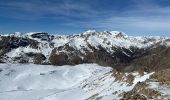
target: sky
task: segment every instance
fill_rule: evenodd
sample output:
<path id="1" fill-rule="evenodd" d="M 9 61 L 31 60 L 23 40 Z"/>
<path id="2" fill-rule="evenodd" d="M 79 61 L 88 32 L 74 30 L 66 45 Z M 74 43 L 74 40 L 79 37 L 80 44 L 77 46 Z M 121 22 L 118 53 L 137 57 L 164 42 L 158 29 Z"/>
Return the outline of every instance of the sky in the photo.
<path id="1" fill-rule="evenodd" d="M 131 35 L 170 35 L 170 0 L 0 0 L 0 33 L 18 32 L 33 32 L 40 31 L 52 33 L 63 34 L 72 34 L 81 32 L 86 30 L 109 31 L 121 31 Z"/>

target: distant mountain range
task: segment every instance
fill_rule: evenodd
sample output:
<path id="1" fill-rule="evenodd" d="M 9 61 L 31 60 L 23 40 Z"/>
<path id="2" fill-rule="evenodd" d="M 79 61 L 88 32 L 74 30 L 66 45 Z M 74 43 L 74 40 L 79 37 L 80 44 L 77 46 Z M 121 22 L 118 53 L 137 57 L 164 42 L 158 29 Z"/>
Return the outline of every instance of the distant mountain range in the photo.
<path id="1" fill-rule="evenodd" d="M 154 64 L 154 68 L 149 65 L 151 65 L 158 60 L 158 57 L 165 57 L 169 58 L 170 56 L 165 53 L 169 51 L 170 43 L 170 37 L 154 36 L 129 36 L 122 32 L 114 31 L 110 31 L 98 32 L 94 30 L 89 30 L 76 35 L 62 35 L 64 36 L 56 35 L 51 35 L 47 33 L 41 32 L 33 32 L 22 34 L 18 32 L 12 34 L 4 35 L 0 36 L 0 57 L 1 62 L 20 63 L 29 63 L 42 64 L 63 65 L 67 65 L 65 64 L 71 65 L 85 63 L 96 63 L 100 65 L 106 66 L 110 66 L 118 68 L 123 68 L 125 71 L 137 69 L 128 67 L 130 66 L 139 66 L 144 59 L 144 62 L 142 63 L 143 67 L 148 67 L 150 71 L 151 69 L 155 70 L 162 65 L 160 64 Z M 148 60 L 152 60 L 148 62 Z M 165 62 L 161 62 L 164 64 Z M 168 66 L 170 65 L 165 65 Z"/>

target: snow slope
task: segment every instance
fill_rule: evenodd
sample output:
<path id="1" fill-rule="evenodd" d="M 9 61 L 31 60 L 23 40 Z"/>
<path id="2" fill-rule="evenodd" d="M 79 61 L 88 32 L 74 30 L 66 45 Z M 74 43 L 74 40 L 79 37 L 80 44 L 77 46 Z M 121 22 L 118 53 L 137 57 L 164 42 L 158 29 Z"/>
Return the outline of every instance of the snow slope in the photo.
<path id="1" fill-rule="evenodd" d="M 84 64 L 72 66 L 65 65 L 65 66 L 40 65 L 28 64 L 0 64 L 0 100 L 83 100 L 88 98 L 91 99 L 96 99 L 101 97 L 103 99 L 101 100 L 106 100 L 119 99 L 118 94 L 114 94 L 117 90 L 119 94 L 121 92 L 131 90 L 138 81 L 143 81 L 147 79 L 151 73 L 150 74 L 146 74 L 143 76 L 139 76 L 138 73 L 133 73 L 135 76 L 134 84 L 130 86 L 128 86 L 126 82 L 121 82 L 115 81 L 115 79 L 112 75 L 112 68 L 108 67 L 103 67 L 96 64 Z"/>

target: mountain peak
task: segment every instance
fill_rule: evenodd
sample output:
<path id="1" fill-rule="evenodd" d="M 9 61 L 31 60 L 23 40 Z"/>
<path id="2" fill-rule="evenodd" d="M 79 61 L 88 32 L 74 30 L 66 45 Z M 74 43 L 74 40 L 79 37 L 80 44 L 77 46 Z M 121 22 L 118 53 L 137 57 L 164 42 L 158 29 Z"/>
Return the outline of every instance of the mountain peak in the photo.
<path id="1" fill-rule="evenodd" d="M 23 36 L 22 35 L 22 33 L 20 32 L 15 32 L 11 34 L 10 35 L 10 36 L 19 37 Z"/>
<path id="2" fill-rule="evenodd" d="M 84 35 L 93 34 L 91 33 L 96 33 L 98 31 L 94 30 L 88 30 L 82 33 Z"/>
<path id="3" fill-rule="evenodd" d="M 98 32 L 95 30 L 88 30 L 84 32 L 83 31 L 82 35 L 85 35 L 98 34 L 96 33 L 101 34 L 109 34 L 115 37 L 116 38 L 124 38 L 124 39 L 128 38 L 128 35 L 123 32 L 117 31 L 108 31 Z"/>
<path id="4" fill-rule="evenodd" d="M 49 34 L 45 32 L 29 32 L 31 33 L 27 33 L 26 36 L 31 38 L 43 40 L 47 40 L 47 42 L 50 38 L 49 39 Z"/>
<path id="5" fill-rule="evenodd" d="M 124 39 L 128 38 L 128 35 L 123 32 L 115 31 L 110 31 L 111 34 L 115 36 L 115 38 L 124 38 Z"/>

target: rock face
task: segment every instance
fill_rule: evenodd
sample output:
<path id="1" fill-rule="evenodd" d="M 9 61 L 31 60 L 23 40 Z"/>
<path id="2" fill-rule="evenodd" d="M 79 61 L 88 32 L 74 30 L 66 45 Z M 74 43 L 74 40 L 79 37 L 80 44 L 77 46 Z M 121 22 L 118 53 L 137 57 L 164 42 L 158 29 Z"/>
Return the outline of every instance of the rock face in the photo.
<path id="1" fill-rule="evenodd" d="M 162 69 L 169 68 L 170 64 L 169 62 L 170 56 L 170 37 L 163 37 L 151 36 L 153 37 L 128 36 L 124 33 L 115 31 L 109 32 L 108 31 L 100 32 L 89 30 L 78 35 L 62 36 L 58 36 L 50 35 L 44 32 L 33 32 L 24 34 L 4 35 L 0 36 L 0 61 L 3 62 L 33 63 L 40 64 L 46 63 L 47 64 L 59 65 L 63 65 L 67 64 L 72 65 L 84 63 L 96 63 L 100 65 L 107 66 L 111 66 L 118 70 L 123 71 L 146 70 L 144 71 L 158 70 Z"/>
<path id="2" fill-rule="evenodd" d="M 49 58 L 50 63 L 54 65 L 63 65 L 68 64 L 70 65 L 79 64 L 83 63 L 83 59 L 80 57 L 81 53 L 80 53 L 72 47 L 71 47 L 68 45 L 63 45 L 65 46 L 61 46 L 52 50 L 51 54 Z"/>
<path id="3" fill-rule="evenodd" d="M 23 48 L 29 46 L 32 48 L 36 48 L 37 50 L 38 46 L 37 48 L 38 42 L 27 38 L 18 37 L 12 36 L 1 36 L 0 43 L 0 59 L 2 63 L 4 58 L 5 59 L 7 53 L 14 49 L 18 48 L 23 47 Z"/>

